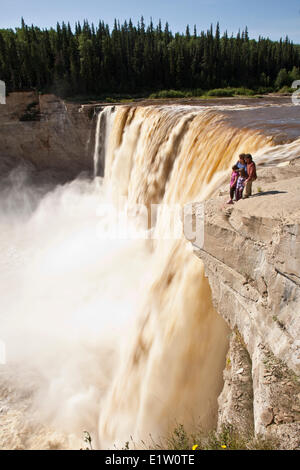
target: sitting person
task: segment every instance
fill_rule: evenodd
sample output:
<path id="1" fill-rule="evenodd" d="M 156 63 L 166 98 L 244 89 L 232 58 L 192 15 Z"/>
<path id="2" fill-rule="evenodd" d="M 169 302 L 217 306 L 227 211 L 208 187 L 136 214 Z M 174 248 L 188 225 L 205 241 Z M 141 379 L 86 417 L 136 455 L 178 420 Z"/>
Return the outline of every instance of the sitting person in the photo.
<path id="1" fill-rule="evenodd" d="M 236 187 L 236 201 L 238 201 L 243 198 L 243 193 L 247 178 L 247 174 L 245 170 L 244 169 L 240 169 L 239 172 L 239 176 L 237 180 Z"/>
<path id="2" fill-rule="evenodd" d="M 252 158 L 252 154 L 248 154 L 245 156 L 245 160 L 247 165 L 247 178 L 245 184 L 245 194 L 244 198 L 249 198 L 252 194 L 252 183 L 257 179 L 256 170 L 256 166 Z"/>
<path id="3" fill-rule="evenodd" d="M 233 199 L 235 194 L 237 181 L 239 176 L 239 169 L 237 165 L 235 165 L 232 167 L 232 171 L 230 185 L 230 200 L 226 203 L 229 204 L 233 204 Z"/>

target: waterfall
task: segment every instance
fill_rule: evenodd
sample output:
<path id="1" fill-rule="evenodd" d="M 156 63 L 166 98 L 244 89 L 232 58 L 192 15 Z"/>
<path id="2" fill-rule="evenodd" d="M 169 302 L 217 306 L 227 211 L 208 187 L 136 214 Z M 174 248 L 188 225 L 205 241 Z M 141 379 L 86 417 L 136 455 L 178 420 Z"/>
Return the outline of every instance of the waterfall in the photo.
<path id="1" fill-rule="evenodd" d="M 157 235 L 152 254 L 155 271 L 155 277 L 145 299 L 140 318 L 131 337 L 115 375 L 113 384 L 106 396 L 100 411 L 99 434 L 100 444 L 105 447 L 117 443 L 126 442 L 126 437 L 132 436 L 136 442 L 151 435 L 158 439 L 177 421 L 188 426 L 197 423 L 207 430 L 216 424 L 217 398 L 222 388 L 222 374 L 228 342 L 228 327 L 212 307 L 210 290 L 201 262 L 192 255 L 185 240 L 163 240 L 167 227 L 163 215 L 157 220 L 155 230 Z M 215 191 L 221 178 L 242 151 L 255 152 L 270 145 L 271 140 L 256 131 L 231 128 L 222 114 L 216 111 L 186 107 L 119 107 L 109 134 L 106 156 L 105 183 L 112 188 L 112 194 L 128 198 L 129 204 L 143 203 L 148 207 L 152 204 L 172 205 L 178 203 L 182 206 L 191 201 L 201 201 Z"/>
<path id="2" fill-rule="evenodd" d="M 109 135 L 107 129 L 109 129 L 112 123 L 113 118 L 113 114 L 116 108 L 109 106 L 100 111 L 97 117 L 96 131 L 95 138 L 94 163 L 94 177 L 100 176 L 104 176 L 104 162 L 107 143 L 107 135 Z"/>
<path id="3" fill-rule="evenodd" d="M 276 146 L 272 138 L 258 130 L 232 126 L 228 117 L 221 109 L 181 106 L 121 106 L 104 108 L 97 117 L 94 163 L 95 176 L 105 174 L 102 182 L 79 179 L 49 192 L 33 205 L 27 203 L 35 195 L 34 188 L 21 185 L 26 217 L 20 217 L 23 205 L 12 178 L 10 190 L 7 184 L 1 193 L 1 203 L 5 209 L 0 218 L 1 268 L 0 294 L 2 307 L 0 339 L 6 346 L 7 367 L 2 365 L 0 372 L 1 405 L 5 411 L 1 416 L 4 431 L 0 436 L 0 448 L 81 448 L 81 431 L 89 430 L 96 448 L 122 447 L 132 436 L 137 446 L 151 434 L 157 440 L 174 427 L 175 422 L 184 424 L 187 428 L 199 423 L 206 430 L 216 425 L 217 398 L 223 386 L 222 375 L 228 343 L 228 327 L 212 306 L 210 288 L 201 262 L 191 253 L 190 245 L 183 236 L 166 240 L 167 222 L 162 213 L 157 215 L 152 239 L 105 238 L 110 215 L 105 209 L 114 207 L 122 198 L 130 208 L 138 204 L 150 209 L 153 204 L 182 207 L 192 201 L 202 201 L 215 195 L 239 153 L 246 152 L 273 161 L 299 154 L 300 140 Z"/>

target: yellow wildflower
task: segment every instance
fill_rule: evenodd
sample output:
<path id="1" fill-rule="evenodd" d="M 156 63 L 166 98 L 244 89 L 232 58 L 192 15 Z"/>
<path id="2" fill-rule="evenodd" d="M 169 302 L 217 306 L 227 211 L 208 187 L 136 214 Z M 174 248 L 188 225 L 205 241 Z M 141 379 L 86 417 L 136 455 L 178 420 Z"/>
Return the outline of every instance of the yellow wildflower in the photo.
<path id="1" fill-rule="evenodd" d="M 222 445 L 221 447 L 222 449 L 226 449 L 228 447 L 226 445 Z"/>
<path id="2" fill-rule="evenodd" d="M 193 446 L 192 449 L 192 450 L 196 450 L 199 446 L 197 444 Z"/>

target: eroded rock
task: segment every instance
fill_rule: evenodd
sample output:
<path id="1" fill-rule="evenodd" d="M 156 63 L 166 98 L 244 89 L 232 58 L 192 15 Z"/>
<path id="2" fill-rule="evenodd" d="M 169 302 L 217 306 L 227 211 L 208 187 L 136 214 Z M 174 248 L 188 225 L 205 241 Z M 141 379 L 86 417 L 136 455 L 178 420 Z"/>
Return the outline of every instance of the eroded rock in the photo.
<path id="1" fill-rule="evenodd" d="M 276 436 L 281 449 L 300 449 L 300 415 L 295 402 L 300 390 L 300 314 L 300 163 L 298 158 L 289 167 L 274 170 L 272 181 L 264 185 L 265 193 L 243 200 L 228 208 L 225 198 L 218 197 L 205 203 L 204 236 L 204 244 L 200 247 L 194 246 L 194 253 L 202 259 L 211 288 L 215 308 L 225 319 L 233 331 L 238 331 L 251 362 L 251 379 L 242 371 L 242 361 L 233 361 L 224 375 L 224 388 L 219 400 L 219 426 L 226 422 L 234 424 L 240 429 L 249 425 L 250 413 L 247 414 L 247 424 L 242 424 L 245 416 L 241 402 L 244 397 L 241 388 L 244 382 L 248 386 L 251 382 L 252 399 L 249 392 L 247 409 L 250 409 L 249 399 L 253 410 L 253 424 L 256 435 Z M 229 356 L 231 361 L 236 347 L 232 338 L 230 345 Z M 263 179 L 264 172 L 270 173 L 270 169 L 259 169 L 259 176 Z M 241 377 L 241 383 L 236 382 L 236 377 Z"/>

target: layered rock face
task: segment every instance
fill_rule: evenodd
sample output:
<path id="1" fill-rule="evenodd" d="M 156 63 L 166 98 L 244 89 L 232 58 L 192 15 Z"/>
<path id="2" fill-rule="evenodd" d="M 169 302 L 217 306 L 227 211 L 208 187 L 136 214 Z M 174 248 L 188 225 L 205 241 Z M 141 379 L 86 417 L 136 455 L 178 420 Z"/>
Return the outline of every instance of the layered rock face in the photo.
<path id="1" fill-rule="evenodd" d="M 254 190 L 261 186 L 260 191 L 248 200 L 241 200 L 233 206 L 226 206 L 226 198 L 219 196 L 205 203 L 204 244 L 200 247 L 194 246 L 194 253 L 203 260 L 212 291 L 214 306 L 230 326 L 232 333 L 226 368 L 224 372 L 224 389 L 219 398 L 219 428 L 224 423 L 231 423 L 242 431 L 254 429 L 256 434 L 277 436 L 279 448 L 296 449 L 300 447 L 300 296 L 300 160 L 296 159 L 284 168 L 260 169 L 258 182 L 254 186 Z"/>
<path id="2" fill-rule="evenodd" d="M 93 167 L 94 135 L 95 131 L 95 119 L 93 120 L 93 108 L 66 103 L 54 95 L 43 95 L 33 92 L 10 93 L 7 99 L 7 105 L 0 105 L 0 164 L 1 172 L 8 171 L 16 165 L 20 159 L 31 163 L 38 170 L 54 170 L 69 179 L 73 178 L 83 171 L 91 171 Z"/>

